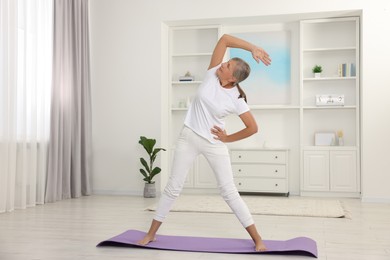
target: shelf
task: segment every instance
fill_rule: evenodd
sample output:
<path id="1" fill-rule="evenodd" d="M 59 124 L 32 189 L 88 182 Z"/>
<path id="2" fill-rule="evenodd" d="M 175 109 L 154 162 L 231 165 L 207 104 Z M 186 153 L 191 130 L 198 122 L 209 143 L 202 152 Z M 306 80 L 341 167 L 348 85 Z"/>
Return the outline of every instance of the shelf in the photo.
<path id="1" fill-rule="evenodd" d="M 250 109 L 255 110 L 291 110 L 297 110 L 301 107 L 297 106 L 293 106 L 279 105 L 249 105 Z"/>
<path id="2" fill-rule="evenodd" d="M 172 57 L 190 57 L 205 56 L 210 56 L 213 54 L 211 53 L 183 53 L 179 54 L 172 54 Z"/>
<path id="3" fill-rule="evenodd" d="M 329 77 L 313 78 L 303 78 L 303 81 L 325 81 L 342 80 L 356 80 L 356 76 L 352 76 L 354 77 Z"/>
<path id="4" fill-rule="evenodd" d="M 249 106 L 251 110 L 299 110 L 300 107 L 298 106 L 279 106 L 277 105 L 273 106 L 255 105 L 251 105 Z M 174 107 L 170 109 L 173 111 L 184 111 L 188 110 L 188 108 L 184 108 Z"/>
<path id="5" fill-rule="evenodd" d="M 170 111 L 186 111 L 189 109 L 187 108 L 182 108 L 174 107 L 170 109 L 172 110 Z"/>
<path id="6" fill-rule="evenodd" d="M 174 85 L 197 85 L 202 83 L 202 81 L 172 81 L 171 84 Z"/>
<path id="7" fill-rule="evenodd" d="M 306 110 L 321 110 L 338 109 L 356 109 L 356 106 L 303 106 L 303 109 Z"/>
<path id="8" fill-rule="evenodd" d="M 325 52 L 342 51 L 356 51 L 356 47 L 339 47 L 337 48 L 315 48 L 307 49 L 303 49 L 303 52 Z"/>
<path id="9" fill-rule="evenodd" d="M 329 150 L 334 151 L 332 150 L 337 151 L 347 150 L 349 151 L 354 150 L 358 150 L 358 147 L 356 146 L 302 146 L 302 149 L 305 150 L 309 150 L 313 151 L 314 150 L 322 151 L 326 150 L 327 151 Z"/>
<path id="10" fill-rule="evenodd" d="M 247 147 L 243 148 L 239 146 L 227 144 L 229 151 L 233 150 L 238 151 L 288 151 L 292 149 L 288 147 L 252 147 Z"/>

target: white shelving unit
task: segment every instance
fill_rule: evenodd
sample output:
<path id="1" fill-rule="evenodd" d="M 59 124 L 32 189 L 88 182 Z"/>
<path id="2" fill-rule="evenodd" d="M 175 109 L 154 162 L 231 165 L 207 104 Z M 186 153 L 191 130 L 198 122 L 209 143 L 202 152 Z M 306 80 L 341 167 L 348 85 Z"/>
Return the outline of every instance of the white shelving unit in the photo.
<path id="1" fill-rule="evenodd" d="M 301 156 L 301 176 L 300 185 L 301 195 L 335 195 L 356 197 L 360 196 L 360 162 L 359 157 L 360 151 L 359 116 L 359 19 L 354 17 L 340 18 L 300 21 L 301 90 L 300 130 Z M 345 146 L 315 146 L 314 135 L 318 132 L 335 132 L 343 131 L 343 138 Z M 341 106 L 315 106 L 315 96 L 319 94 L 323 95 L 334 94 L 345 96 L 345 104 Z M 338 69 L 341 63 L 355 64 L 356 70 L 356 75 L 340 77 Z M 314 78 L 311 70 L 314 65 L 321 65 L 323 69 L 322 78 Z"/>
<path id="2" fill-rule="evenodd" d="M 259 126 L 259 133 L 246 139 L 228 145 L 231 151 L 240 151 L 244 154 L 254 150 L 274 151 L 279 149 L 286 151 L 286 175 L 279 179 L 272 180 L 267 177 L 267 182 L 277 181 L 281 183 L 273 190 L 259 184 L 263 179 L 260 172 L 257 178 L 253 172 L 248 176 L 237 176 L 247 191 L 258 192 L 266 190 L 297 195 L 314 195 L 360 197 L 360 157 L 359 50 L 359 18 L 355 17 L 309 20 L 286 23 L 280 26 L 255 25 L 247 26 L 222 26 L 221 25 L 169 27 L 168 49 L 167 90 L 164 105 L 163 143 L 171 150 L 167 154 L 168 160 L 163 161 L 168 168 L 165 172 L 169 175 L 175 143 L 183 126 L 184 119 L 188 109 L 188 101 L 191 101 L 203 79 L 209 64 L 213 49 L 222 33 L 235 34 L 281 30 L 289 31 L 291 48 L 291 77 L 290 86 L 284 90 L 284 99 L 279 102 L 265 99 L 270 93 L 256 91 L 244 81 L 241 85 L 248 96 L 249 106 Z M 194 163 L 186 182 L 187 190 L 201 192 L 216 190 L 214 175 L 203 157 L 199 157 Z M 315 146 L 314 135 L 318 132 L 335 132 L 341 130 L 344 134 L 344 146 Z M 320 94 L 325 95 L 334 94 L 345 96 L 344 106 L 316 106 L 315 96 Z M 239 118 L 233 116 L 226 119 L 227 132 L 231 133 L 242 129 L 243 125 Z M 344 63 L 355 63 L 356 75 L 339 76 L 338 65 Z M 317 64 L 322 66 L 323 70 L 321 78 L 313 78 L 312 67 Z M 183 82 L 178 79 L 189 71 L 196 80 Z M 259 171 L 264 167 L 254 162 L 250 164 L 251 171 L 259 166 Z M 257 185 L 251 186 L 250 181 L 256 179 Z M 232 165 L 241 165 L 232 158 Z M 294 186 L 294 191 L 289 190 Z"/>
<path id="3" fill-rule="evenodd" d="M 185 115 L 188 110 L 187 99 L 191 100 L 202 81 L 209 64 L 212 52 L 220 36 L 224 33 L 233 34 L 243 32 L 248 32 L 247 26 L 234 27 L 234 32 L 227 27 L 217 26 L 194 26 L 190 27 L 170 27 L 169 32 L 169 65 L 168 86 L 169 90 L 168 105 L 168 120 L 166 132 L 168 138 L 163 142 L 169 144 L 171 151 L 166 162 L 171 162 L 175 143 L 182 128 Z M 275 148 L 285 147 L 291 151 L 295 159 L 292 164 L 295 172 L 299 175 L 299 138 L 291 138 L 291 135 L 299 137 L 299 92 L 298 79 L 290 88 L 285 90 L 286 100 L 280 102 L 262 103 L 256 101 L 256 95 L 267 95 L 267 93 L 248 93 L 252 88 L 243 84 L 242 87 L 247 91 L 250 108 L 260 127 L 262 133 L 236 143 L 228 144 L 229 148 L 246 150 L 255 149 L 275 150 Z M 201 156 L 194 164 L 190 171 L 185 185 L 187 190 L 204 192 L 204 189 L 216 188 L 214 176 L 205 159 Z M 238 117 L 233 116 L 226 119 L 227 132 L 231 133 L 242 129 L 243 124 Z M 289 186 L 287 174 L 282 181 L 284 183 L 273 191 L 288 194 Z M 195 81 L 183 82 L 179 81 L 179 77 L 184 75 L 188 71 L 195 77 Z M 254 27 L 250 29 L 257 33 L 259 28 Z M 271 148 L 264 148 L 266 142 Z M 260 186 L 257 191 L 265 191 Z M 291 170 L 287 169 L 284 173 L 288 174 Z M 290 159 L 286 159 L 286 166 Z M 226 59 L 230 58 L 227 52 Z M 268 30 L 274 30 L 273 26 Z M 298 58 L 294 61 L 298 63 Z M 260 30 L 264 29 L 263 25 Z"/>
<path id="4" fill-rule="evenodd" d="M 169 120 L 168 139 L 168 143 L 173 151 L 175 143 L 182 127 L 185 116 L 188 110 L 187 99 L 191 100 L 202 80 L 207 69 L 214 47 L 222 33 L 222 28 L 219 26 L 198 26 L 196 27 L 174 27 L 170 28 L 169 44 L 169 98 Z M 299 132 L 299 108 L 298 95 L 295 91 L 293 100 L 286 104 L 265 104 L 249 103 L 252 112 L 262 128 L 262 134 L 261 138 L 266 139 L 268 143 L 272 144 L 279 142 L 277 147 L 288 147 L 289 137 L 292 128 L 297 136 Z M 190 171 L 185 185 L 187 189 L 192 187 L 191 191 L 198 189 L 212 188 L 216 188 L 214 176 L 205 159 L 201 155 Z M 238 117 L 229 117 L 227 120 L 227 131 L 231 133 L 242 129 L 242 123 Z M 264 140 L 255 140 L 260 137 L 258 136 L 245 139 L 237 145 L 247 150 L 247 144 L 251 144 L 252 148 L 263 146 Z M 183 82 L 179 81 L 179 77 L 184 75 L 188 71 L 195 77 L 194 81 Z M 283 183 L 283 189 L 279 188 L 273 190 L 288 194 L 288 176 L 285 176 Z M 294 126 L 285 128 L 281 127 L 286 125 L 286 121 Z M 294 91 L 299 89 L 296 83 Z M 275 133 L 274 128 L 281 129 Z M 298 142 L 295 137 L 292 142 Z M 299 153 L 299 148 L 296 148 L 296 153 Z M 172 158 L 173 152 L 171 152 L 169 157 Z M 229 146 L 231 150 L 235 148 Z M 262 127 L 263 123 L 266 127 Z"/>
<path id="5" fill-rule="evenodd" d="M 188 106 L 195 94 L 199 85 L 201 84 L 210 62 L 212 52 L 220 36 L 220 26 L 189 26 L 185 27 L 170 27 L 169 36 L 169 96 L 168 100 L 169 106 L 168 130 L 169 136 L 167 136 L 170 149 L 169 158 L 170 163 L 173 157 L 175 147 L 174 147 L 184 123 L 185 116 L 188 110 Z M 200 189 L 212 189 L 217 187 L 214 176 L 205 158 L 201 155 L 194 163 L 193 167 L 190 170 L 185 183 L 185 188 Z M 179 81 L 179 76 L 183 76 L 188 72 L 194 77 L 194 81 Z M 170 173 L 171 163 L 168 165 Z"/>

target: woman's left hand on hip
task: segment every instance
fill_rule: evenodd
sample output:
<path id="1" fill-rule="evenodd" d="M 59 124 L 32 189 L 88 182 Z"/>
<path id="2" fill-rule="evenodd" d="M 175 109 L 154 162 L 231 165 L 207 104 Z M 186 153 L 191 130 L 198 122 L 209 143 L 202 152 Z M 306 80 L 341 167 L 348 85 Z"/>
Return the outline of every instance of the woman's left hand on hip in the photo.
<path id="1" fill-rule="evenodd" d="M 215 126 L 211 129 L 211 133 L 216 136 L 214 138 L 214 139 L 222 141 L 222 142 L 226 142 L 227 140 L 228 135 L 227 135 L 225 130 L 220 128 L 221 127 Z"/>

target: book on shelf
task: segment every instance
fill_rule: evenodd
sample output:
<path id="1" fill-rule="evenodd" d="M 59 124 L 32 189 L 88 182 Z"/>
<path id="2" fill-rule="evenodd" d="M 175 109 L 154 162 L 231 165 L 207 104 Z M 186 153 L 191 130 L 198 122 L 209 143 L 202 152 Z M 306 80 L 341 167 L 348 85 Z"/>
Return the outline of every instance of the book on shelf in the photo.
<path id="1" fill-rule="evenodd" d="M 338 65 L 338 76 L 341 77 L 355 77 L 356 75 L 356 65 L 353 63 L 343 63 Z"/>
<path id="2" fill-rule="evenodd" d="M 194 81 L 194 77 L 192 76 L 180 76 L 179 79 L 179 81 Z"/>

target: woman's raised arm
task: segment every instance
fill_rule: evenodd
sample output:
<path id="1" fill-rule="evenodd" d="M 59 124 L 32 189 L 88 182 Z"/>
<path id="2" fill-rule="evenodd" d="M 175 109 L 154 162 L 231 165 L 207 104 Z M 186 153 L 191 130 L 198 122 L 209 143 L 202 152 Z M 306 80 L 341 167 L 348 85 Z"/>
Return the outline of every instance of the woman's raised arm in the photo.
<path id="1" fill-rule="evenodd" d="M 225 53 L 228 47 L 233 48 L 238 48 L 246 50 L 252 53 L 252 57 L 259 63 L 261 61 L 267 66 L 271 64 L 271 60 L 267 52 L 266 52 L 260 47 L 258 47 L 246 41 L 230 35 L 224 34 L 217 43 L 213 52 L 209 67 L 210 69 L 222 63 Z"/>

